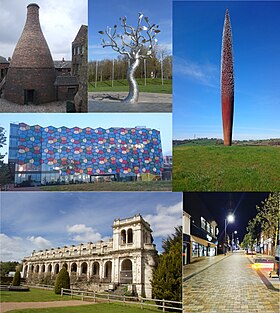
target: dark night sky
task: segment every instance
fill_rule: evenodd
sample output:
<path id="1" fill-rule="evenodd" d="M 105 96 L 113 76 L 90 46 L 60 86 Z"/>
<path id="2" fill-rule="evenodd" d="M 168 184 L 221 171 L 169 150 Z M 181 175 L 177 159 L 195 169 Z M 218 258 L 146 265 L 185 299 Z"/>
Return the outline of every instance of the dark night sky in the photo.
<path id="1" fill-rule="evenodd" d="M 219 237 L 224 233 L 224 221 L 226 217 L 229 213 L 233 213 L 235 217 L 234 223 L 228 224 L 227 229 L 227 233 L 231 233 L 236 230 L 238 232 L 237 236 L 241 242 L 246 232 L 246 228 L 249 220 L 254 217 L 257 213 L 256 209 L 256 205 L 260 206 L 261 202 L 268 197 L 269 193 L 247 192 L 218 192 L 192 193 L 190 192 L 185 194 L 184 201 L 187 201 L 188 197 L 198 198 L 205 206 L 211 213 L 217 222 L 219 229 Z"/>

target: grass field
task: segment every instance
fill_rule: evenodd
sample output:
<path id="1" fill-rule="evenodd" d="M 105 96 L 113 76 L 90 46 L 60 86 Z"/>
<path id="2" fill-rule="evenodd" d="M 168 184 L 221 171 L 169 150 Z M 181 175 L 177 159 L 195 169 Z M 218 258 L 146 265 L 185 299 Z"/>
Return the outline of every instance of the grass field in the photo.
<path id="1" fill-rule="evenodd" d="M 280 146 L 273 147 L 263 146 L 233 146 L 229 147 L 219 146 L 193 146 L 181 145 L 174 147 L 173 154 L 173 191 L 279 191 L 280 187 Z"/>
<path id="2" fill-rule="evenodd" d="M 47 191 L 171 191 L 172 187 L 172 181 L 152 181 L 148 182 L 142 181 L 137 182 L 106 182 L 81 184 L 65 185 L 47 186 L 41 187 L 42 190 Z"/>
<path id="3" fill-rule="evenodd" d="M 139 91 L 142 92 L 165 93 L 170 94 L 172 93 L 172 81 L 173 80 L 169 79 L 164 80 L 164 84 L 162 85 L 161 83 L 161 79 L 153 79 L 149 78 L 150 79 L 147 79 L 146 87 L 144 84 L 144 79 L 136 79 L 139 87 Z M 115 79 L 114 84 L 113 88 L 112 85 L 111 81 L 107 81 L 99 82 L 97 84 L 97 88 L 93 87 L 95 86 L 95 82 L 90 82 L 88 85 L 88 91 L 91 92 L 102 92 L 106 91 L 117 92 L 128 92 L 129 90 L 128 83 L 126 79 L 124 80 L 116 80 Z"/>
<path id="4" fill-rule="evenodd" d="M 119 304 L 112 303 L 108 304 L 109 303 L 102 303 L 104 304 L 99 303 L 99 304 L 86 305 L 73 307 L 68 307 L 37 309 L 27 309 L 8 311 L 14 313 L 18 312 L 19 313 L 56 313 L 131 313 L 160 312 L 157 308 L 146 308 L 142 309 L 138 304 L 138 306 Z"/>
<path id="5" fill-rule="evenodd" d="M 37 302 L 54 301 L 67 300 L 59 295 L 55 295 L 54 291 L 38 289 L 30 289 L 30 291 L 28 292 L 3 291 L 0 292 L 1 298 L 0 296 L 1 302 Z"/>

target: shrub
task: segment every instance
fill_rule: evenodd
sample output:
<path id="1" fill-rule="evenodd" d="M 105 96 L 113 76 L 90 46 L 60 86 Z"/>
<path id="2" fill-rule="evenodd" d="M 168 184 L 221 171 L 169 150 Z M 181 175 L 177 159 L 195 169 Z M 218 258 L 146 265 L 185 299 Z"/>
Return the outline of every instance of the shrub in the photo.
<path id="1" fill-rule="evenodd" d="M 55 294 L 60 294 L 61 292 L 61 288 L 68 289 L 70 289 L 70 278 L 65 266 L 63 266 L 61 270 L 59 272 L 56 279 L 55 284 L 55 289 L 54 287 Z"/>
<path id="2" fill-rule="evenodd" d="M 21 276 L 19 271 L 17 270 L 15 273 L 14 278 L 13 276 L 12 286 L 20 286 L 20 282 Z"/>

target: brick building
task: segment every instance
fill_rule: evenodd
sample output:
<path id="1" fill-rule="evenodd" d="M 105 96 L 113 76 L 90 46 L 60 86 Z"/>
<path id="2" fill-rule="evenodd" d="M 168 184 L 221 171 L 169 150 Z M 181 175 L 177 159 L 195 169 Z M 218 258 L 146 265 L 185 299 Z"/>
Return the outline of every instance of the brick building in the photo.
<path id="1" fill-rule="evenodd" d="M 55 93 L 54 84 L 56 77 L 55 69 L 53 60 L 47 43 L 42 32 L 39 19 L 39 5 L 32 3 L 27 6 L 27 19 L 23 31 L 14 51 L 8 72 L 6 77 L 5 94 L 5 98 L 10 101 L 20 104 L 27 104 L 31 103 L 36 104 L 51 102 L 55 100 Z"/>
<path id="2" fill-rule="evenodd" d="M 8 70 L 9 65 L 9 61 L 5 60 L 7 59 L 1 56 L 0 57 L 0 84 L 2 80 L 6 75 Z"/>
<path id="3" fill-rule="evenodd" d="M 87 75 L 88 53 L 88 28 L 86 25 L 82 25 L 79 30 L 72 44 L 72 75 L 77 76 L 79 84 L 79 89 L 77 94 L 75 97 L 75 107 L 77 112 L 88 112 L 87 101 L 87 92 L 88 88 L 87 81 Z"/>

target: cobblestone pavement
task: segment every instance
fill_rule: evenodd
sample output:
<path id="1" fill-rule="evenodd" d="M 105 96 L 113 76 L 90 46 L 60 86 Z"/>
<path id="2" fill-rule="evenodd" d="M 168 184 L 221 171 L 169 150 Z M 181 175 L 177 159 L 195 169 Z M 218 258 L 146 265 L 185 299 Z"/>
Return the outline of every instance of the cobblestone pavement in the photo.
<path id="1" fill-rule="evenodd" d="M 32 105 L 34 104 L 26 105 L 21 105 L 5 100 L 7 99 L 0 98 L 0 112 L 5 113 L 57 113 L 66 113 L 66 102 L 62 101 L 60 101 L 49 103 L 38 105 Z"/>
<path id="2" fill-rule="evenodd" d="M 184 313 L 200 312 L 205 313 L 279 313 L 279 290 L 272 290 L 267 288 L 258 275 L 245 255 L 238 253 L 234 253 L 187 280 L 183 284 L 183 297 Z"/>
<path id="3" fill-rule="evenodd" d="M 222 255 L 215 256 L 211 257 L 206 257 L 203 259 L 200 258 L 196 261 L 183 267 L 183 280 L 187 280 L 186 279 L 191 277 L 194 275 L 220 261 L 225 258 L 229 256 L 231 254 L 226 255 L 226 256 L 222 254 Z"/>
<path id="4" fill-rule="evenodd" d="M 140 93 L 139 98 L 139 102 L 135 104 L 126 103 L 122 103 L 121 100 L 127 96 L 128 92 L 88 92 L 88 108 L 89 112 L 172 112 L 172 94 L 150 93 Z"/>

